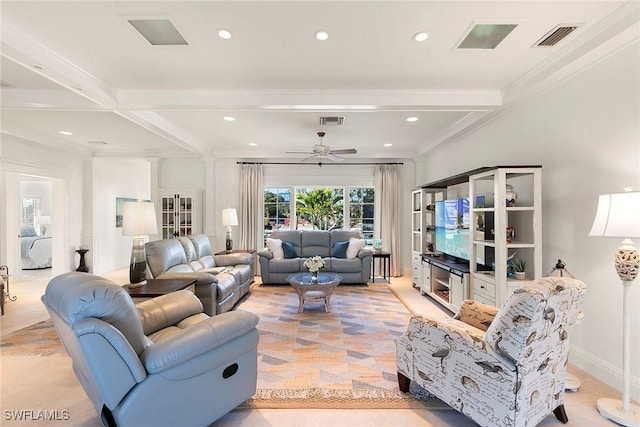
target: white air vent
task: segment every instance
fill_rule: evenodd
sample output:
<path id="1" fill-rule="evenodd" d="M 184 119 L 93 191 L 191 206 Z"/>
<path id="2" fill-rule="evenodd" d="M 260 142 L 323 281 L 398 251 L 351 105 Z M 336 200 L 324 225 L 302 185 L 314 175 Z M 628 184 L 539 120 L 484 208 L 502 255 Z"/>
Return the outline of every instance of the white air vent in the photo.
<path id="1" fill-rule="evenodd" d="M 554 46 L 574 31 L 581 25 L 579 24 L 560 24 L 553 29 L 541 38 L 539 41 L 535 43 L 533 47 L 552 47 Z"/>
<path id="2" fill-rule="evenodd" d="M 344 122 L 344 117 L 342 116 L 333 116 L 331 117 L 320 117 L 320 125 L 333 126 L 339 126 L 343 124 Z"/>

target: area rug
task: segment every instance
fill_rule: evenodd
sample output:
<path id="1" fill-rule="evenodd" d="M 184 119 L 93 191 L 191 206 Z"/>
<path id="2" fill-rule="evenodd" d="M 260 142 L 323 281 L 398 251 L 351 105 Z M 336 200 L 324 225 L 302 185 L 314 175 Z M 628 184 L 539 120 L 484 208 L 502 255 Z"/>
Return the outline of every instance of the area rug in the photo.
<path id="1" fill-rule="evenodd" d="M 410 315 L 408 310 L 385 285 L 340 286 L 332 293 L 330 313 L 326 313 L 323 303 L 305 303 L 303 313 L 298 313 L 299 298 L 290 286 L 256 286 L 238 308 L 254 312 L 260 316 L 258 327 L 260 334 L 258 350 L 258 392 L 244 405 L 259 408 L 437 408 L 447 407 L 443 403 L 418 387 L 412 387 L 410 395 L 399 392 L 397 381 L 395 340 L 405 331 Z"/>
<path id="2" fill-rule="evenodd" d="M 410 394 L 401 393 L 398 388 L 395 364 L 395 340 L 404 332 L 410 316 L 407 309 L 386 286 L 372 285 L 368 286 L 339 286 L 331 297 L 331 313 L 325 313 L 323 304 L 305 303 L 303 314 L 298 312 L 298 298 L 292 287 L 256 286 L 236 308 L 254 312 L 260 316 L 258 327 L 260 335 L 258 350 L 258 388 L 256 394 L 243 404 L 242 408 L 298 409 L 307 408 L 332 409 L 348 408 L 361 409 L 401 409 L 405 408 L 444 409 L 446 405 L 419 387 L 412 385 Z M 66 355 L 50 319 L 2 336 L 0 346 L 3 356 L 61 356 Z"/>

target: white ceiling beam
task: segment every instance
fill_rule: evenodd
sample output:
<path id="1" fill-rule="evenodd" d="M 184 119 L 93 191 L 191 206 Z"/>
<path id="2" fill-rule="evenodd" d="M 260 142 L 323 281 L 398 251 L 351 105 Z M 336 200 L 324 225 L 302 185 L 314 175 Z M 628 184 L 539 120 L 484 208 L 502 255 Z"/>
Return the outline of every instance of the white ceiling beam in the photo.
<path id="1" fill-rule="evenodd" d="M 142 109 L 158 111 L 223 109 L 228 110 L 336 110 L 361 110 L 365 111 L 376 110 L 438 110 L 481 109 L 499 107 L 502 102 L 500 90 L 456 91 L 391 91 L 330 91 L 326 90 L 310 91 L 254 91 L 232 90 L 120 90 L 118 94 L 119 103 L 129 109 Z"/>

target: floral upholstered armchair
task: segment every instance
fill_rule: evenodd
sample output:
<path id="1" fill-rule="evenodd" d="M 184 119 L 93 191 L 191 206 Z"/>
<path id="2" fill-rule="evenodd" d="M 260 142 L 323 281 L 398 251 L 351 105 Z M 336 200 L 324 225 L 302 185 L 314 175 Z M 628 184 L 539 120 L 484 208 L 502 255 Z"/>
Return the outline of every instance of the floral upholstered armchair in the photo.
<path id="1" fill-rule="evenodd" d="M 515 291 L 499 309 L 473 301 L 465 301 L 454 318 L 431 319 L 417 315 L 412 317 L 406 331 L 397 342 L 397 365 L 400 391 L 407 392 L 412 380 L 457 410 L 483 426 L 503 426 L 507 427 L 534 426 L 552 412 L 564 423 L 568 421 L 564 407 L 564 386 L 569 347 L 568 337 L 581 307 L 586 288 L 579 280 L 563 277 L 547 277 L 535 281 Z"/>

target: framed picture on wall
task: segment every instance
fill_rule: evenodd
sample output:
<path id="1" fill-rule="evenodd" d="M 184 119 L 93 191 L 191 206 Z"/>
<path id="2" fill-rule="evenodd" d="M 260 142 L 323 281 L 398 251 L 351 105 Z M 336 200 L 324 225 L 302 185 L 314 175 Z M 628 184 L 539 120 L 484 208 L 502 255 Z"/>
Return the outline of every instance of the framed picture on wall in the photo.
<path id="1" fill-rule="evenodd" d="M 142 199 L 130 198 L 126 198 L 116 197 L 116 228 L 121 228 L 123 219 L 123 207 L 125 202 L 150 202 L 150 200 Z"/>

